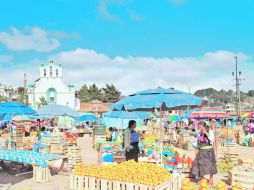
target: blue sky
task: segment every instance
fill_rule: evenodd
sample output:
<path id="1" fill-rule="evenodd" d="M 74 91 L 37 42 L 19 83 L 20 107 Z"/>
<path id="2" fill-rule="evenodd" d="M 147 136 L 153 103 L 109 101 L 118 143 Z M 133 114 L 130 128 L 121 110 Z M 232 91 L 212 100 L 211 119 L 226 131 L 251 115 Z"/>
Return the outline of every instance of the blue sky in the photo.
<path id="1" fill-rule="evenodd" d="M 84 83 L 96 83 L 100 85 L 113 82 L 122 90 L 127 93 L 146 88 L 162 85 L 166 87 L 171 86 L 185 90 L 191 87 L 195 89 L 206 87 L 224 88 L 232 88 L 230 75 L 234 65 L 234 55 L 239 55 L 241 64 L 240 68 L 245 72 L 246 81 L 243 90 L 254 88 L 249 81 L 254 73 L 253 69 L 254 43 L 254 0 L 130 0 L 40 0 L 36 1 L 30 0 L 9 0 L 1 2 L 0 11 L 0 66 L 4 71 L 13 72 L 13 78 L 7 80 L 4 75 L 0 78 L 0 82 L 18 86 L 22 77 L 22 72 L 27 72 L 31 80 L 35 79 L 39 64 L 51 57 L 64 64 L 66 68 L 70 68 L 66 75 L 74 75 L 79 77 L 70 76 L 65 79 L 67 83 L 74 83 L 78 87 Z M 151 70 L 146 70 L 146 63 L 152 68 L 162 64 L 168 68 L 167 72 L 158 69 L 151 74 L 155 77 L 148 82 L 144 73 L 150 74 Z M 182 78 L 186 71 L 185 67 L 189 67 L 188 71 L 194 74 L 189 76 L 187 85 Z M 116 77 L 101 77 L 106 70 L 110 76 L 114 73 Z M 131 78 L 139 78 L 139 83 L 134 86 Z M 76 72 L 81 70 L 87 74 L 87 78 Z M 207 76 L 211 82 L 202 82 Z M 220 81 L 228 80 L 223 86 Z M 170 73 L 177 70 L 178 75 Z M 181 59 L 182 67 L 177 63 Z M 86 73 L 87 70 L 95 75 Z M 139 62 L 141 57 L 143 65 Z M 98 68 L 102 72 L 98 74 Z M 121 62 L 126 63 L 124 67 Z M 105 56 L 102 60 L 100 56 Z M 138 74 L 137 69 L 141 69 Z M 204 72 L 208 74 L 199 74 Z M 205 63 L 207 67 L 203 67 Z"/>

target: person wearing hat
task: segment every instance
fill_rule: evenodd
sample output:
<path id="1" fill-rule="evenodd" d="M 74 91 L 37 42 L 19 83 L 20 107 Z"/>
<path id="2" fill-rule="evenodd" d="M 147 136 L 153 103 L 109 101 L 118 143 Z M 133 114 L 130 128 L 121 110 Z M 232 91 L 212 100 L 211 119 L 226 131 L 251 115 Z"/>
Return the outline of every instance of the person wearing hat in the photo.
<path id="1" fill-rule="evenodd" d="M 197 138 L 197 146 L 198 150 L 191 171 L 192 174 L 199 177 L 203 179 L 205 175 L 210 175 L 209 183 L 213 185 L 213 175 L 217 173 L 216 161 L 215 157 L 215 153 L 213 148 L 214 136 L 210 135 L 209 132 L 210 130 L 206 123 L 207 122 L 201 121 L 198 125 L 198 129 L 200 132 L 199 136 Z"/>

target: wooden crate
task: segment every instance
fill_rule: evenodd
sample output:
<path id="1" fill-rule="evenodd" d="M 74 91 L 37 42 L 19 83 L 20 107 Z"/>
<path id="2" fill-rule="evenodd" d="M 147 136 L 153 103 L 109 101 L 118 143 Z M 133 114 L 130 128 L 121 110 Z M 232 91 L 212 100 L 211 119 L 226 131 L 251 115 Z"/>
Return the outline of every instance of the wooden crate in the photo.
<path id="1" fill-rule="evenodd" d="M 41 140 L 41 144 L 45 146 L 49 146 L 50 144 L 50 138 L 46 137 L 42 137 Z"/>
<path id="2" fill-rule="evenodd" d="M 51 133 L 50 138 L 50 144 L 59 144 L 64 142 L 64 137 L 63 133 Z"/>
<path id="3" fill-rule="evenodd" d="M 239 157 L 238 162 L 239 165 L 250 166 L 254 166 L 254 159 L 240 159 Z"/>
<path id="4" fill-rule="evenodd" d="M 175 168 L 176 171 L 181 172 L 184 176 L 186 178 L 195 178 L 195 176 L 191 173 L 191 169 L 189 168 Z"/>
<path id="5" fill-rule="evenodd" d="M 42 168 L 39 166 L 33 166 L 33 180 L 36 182 L 40 182 L 38 183 L 50 181 L 51 179 L 51 175 L 50 171 L 48 167 L 44 168 Z"/>
<path id="6" fill-rule="evenodd" d="M 252 190 L 254 187 L 254 170 L 243 171 L 239 170 L 235 170 L 233 169 L 230 173 L 229 171 L 229 176 L 228 176 L 230 181 L 231 181 L 232 186 L 233 186 L 238 182 L 242 185 L 244 189 Z"/>
<path id="7" fill-rule="evenodd" d="M 67 147 L 61 144 L 56 145 L 58 144 L 51 144 L 50 149 L 50 153 L 55 154 L 63 154 L 67 153 Z"/>
<path id="8" fill-rule="evenodd" d="M 39 152 L 42 153 L 49 153 L 50 151 L 49 147 L 45 148 L 40 148 Z"/>
<path id="9" fill-rule="evenodd" d="M 83 162 L 82 161 L 81 151 L 80 147 L 76 146 L 70 146 L 72 147 L 68 147 L 68 155 L 67 153 L 68 159 L 68 166 L 71 168 L 75 167 L 77 163 Z"/>
<path id="10" fill-rule="evenodd" d="M 71 174 L 70 177 L 70 189 L 73 190 L 180 190 L 181 188 L 181 183 L 182 177 L 176 177 L 162 184 L 155 187 L 139 184 L 127 182 L 122 182 L 120 181 L 103 179 L 92 177 L 84 176 L 80 176 Z"/>
<path id="11" fill-rule="evenodd" d="M 11 188 L 11 184 L 0 184 L 0 190 L 10 190 Z"/>

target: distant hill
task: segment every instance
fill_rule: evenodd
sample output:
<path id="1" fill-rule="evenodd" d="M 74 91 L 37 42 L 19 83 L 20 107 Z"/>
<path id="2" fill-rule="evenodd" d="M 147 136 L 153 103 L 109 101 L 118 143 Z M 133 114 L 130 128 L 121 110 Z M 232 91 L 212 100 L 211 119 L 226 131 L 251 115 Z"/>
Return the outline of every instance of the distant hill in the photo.
<path id="1" fill-rule="evenodd" d="M 216 89 L 210 88 L 205 89 L 198 90 L 193 94 L 195 95 L 202 98 L 207 97 L 207 98 L 209 101 L 209 106 L 225 106 L 226 104 L 233 103 L 235 100 L 235 92 L 232 90 L 230 90 L 226 91 L 222 89 L 218 91 Z M 241 101 L 243 106 L 250 107 L 249 109 L 253 109 L 254 105 L 254 90 L 251 90 L 246 93 L 245 92 L 241 92 L 240 97 L 241 97 Z"/>

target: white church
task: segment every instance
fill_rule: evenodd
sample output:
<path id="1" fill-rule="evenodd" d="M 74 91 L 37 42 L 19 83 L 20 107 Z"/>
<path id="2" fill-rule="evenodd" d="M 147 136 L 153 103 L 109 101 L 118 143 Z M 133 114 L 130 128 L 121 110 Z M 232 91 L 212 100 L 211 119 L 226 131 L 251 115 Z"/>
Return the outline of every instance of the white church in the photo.
<path id="1" fill-rule="evenodd" d="M 35 83 L 29 85 L 28 90 L 28 101 L 30 105 L 36 109 L 40 103 L 42 98 L 43 97 L 44 97 L 48 104 L 58 104 L 67 106 L 75 110 L 79 110 L 80 106 L 79 100 L 75 97 L 75 90 L 74 85 L 65 85 L 63 81 L 63 68 L 61 64 L 57 64 L 52 60 L 48 60 L 50 61 L 46 64 L 42 64 L 40 68 L 40 78 L 33 82 Z"/>

